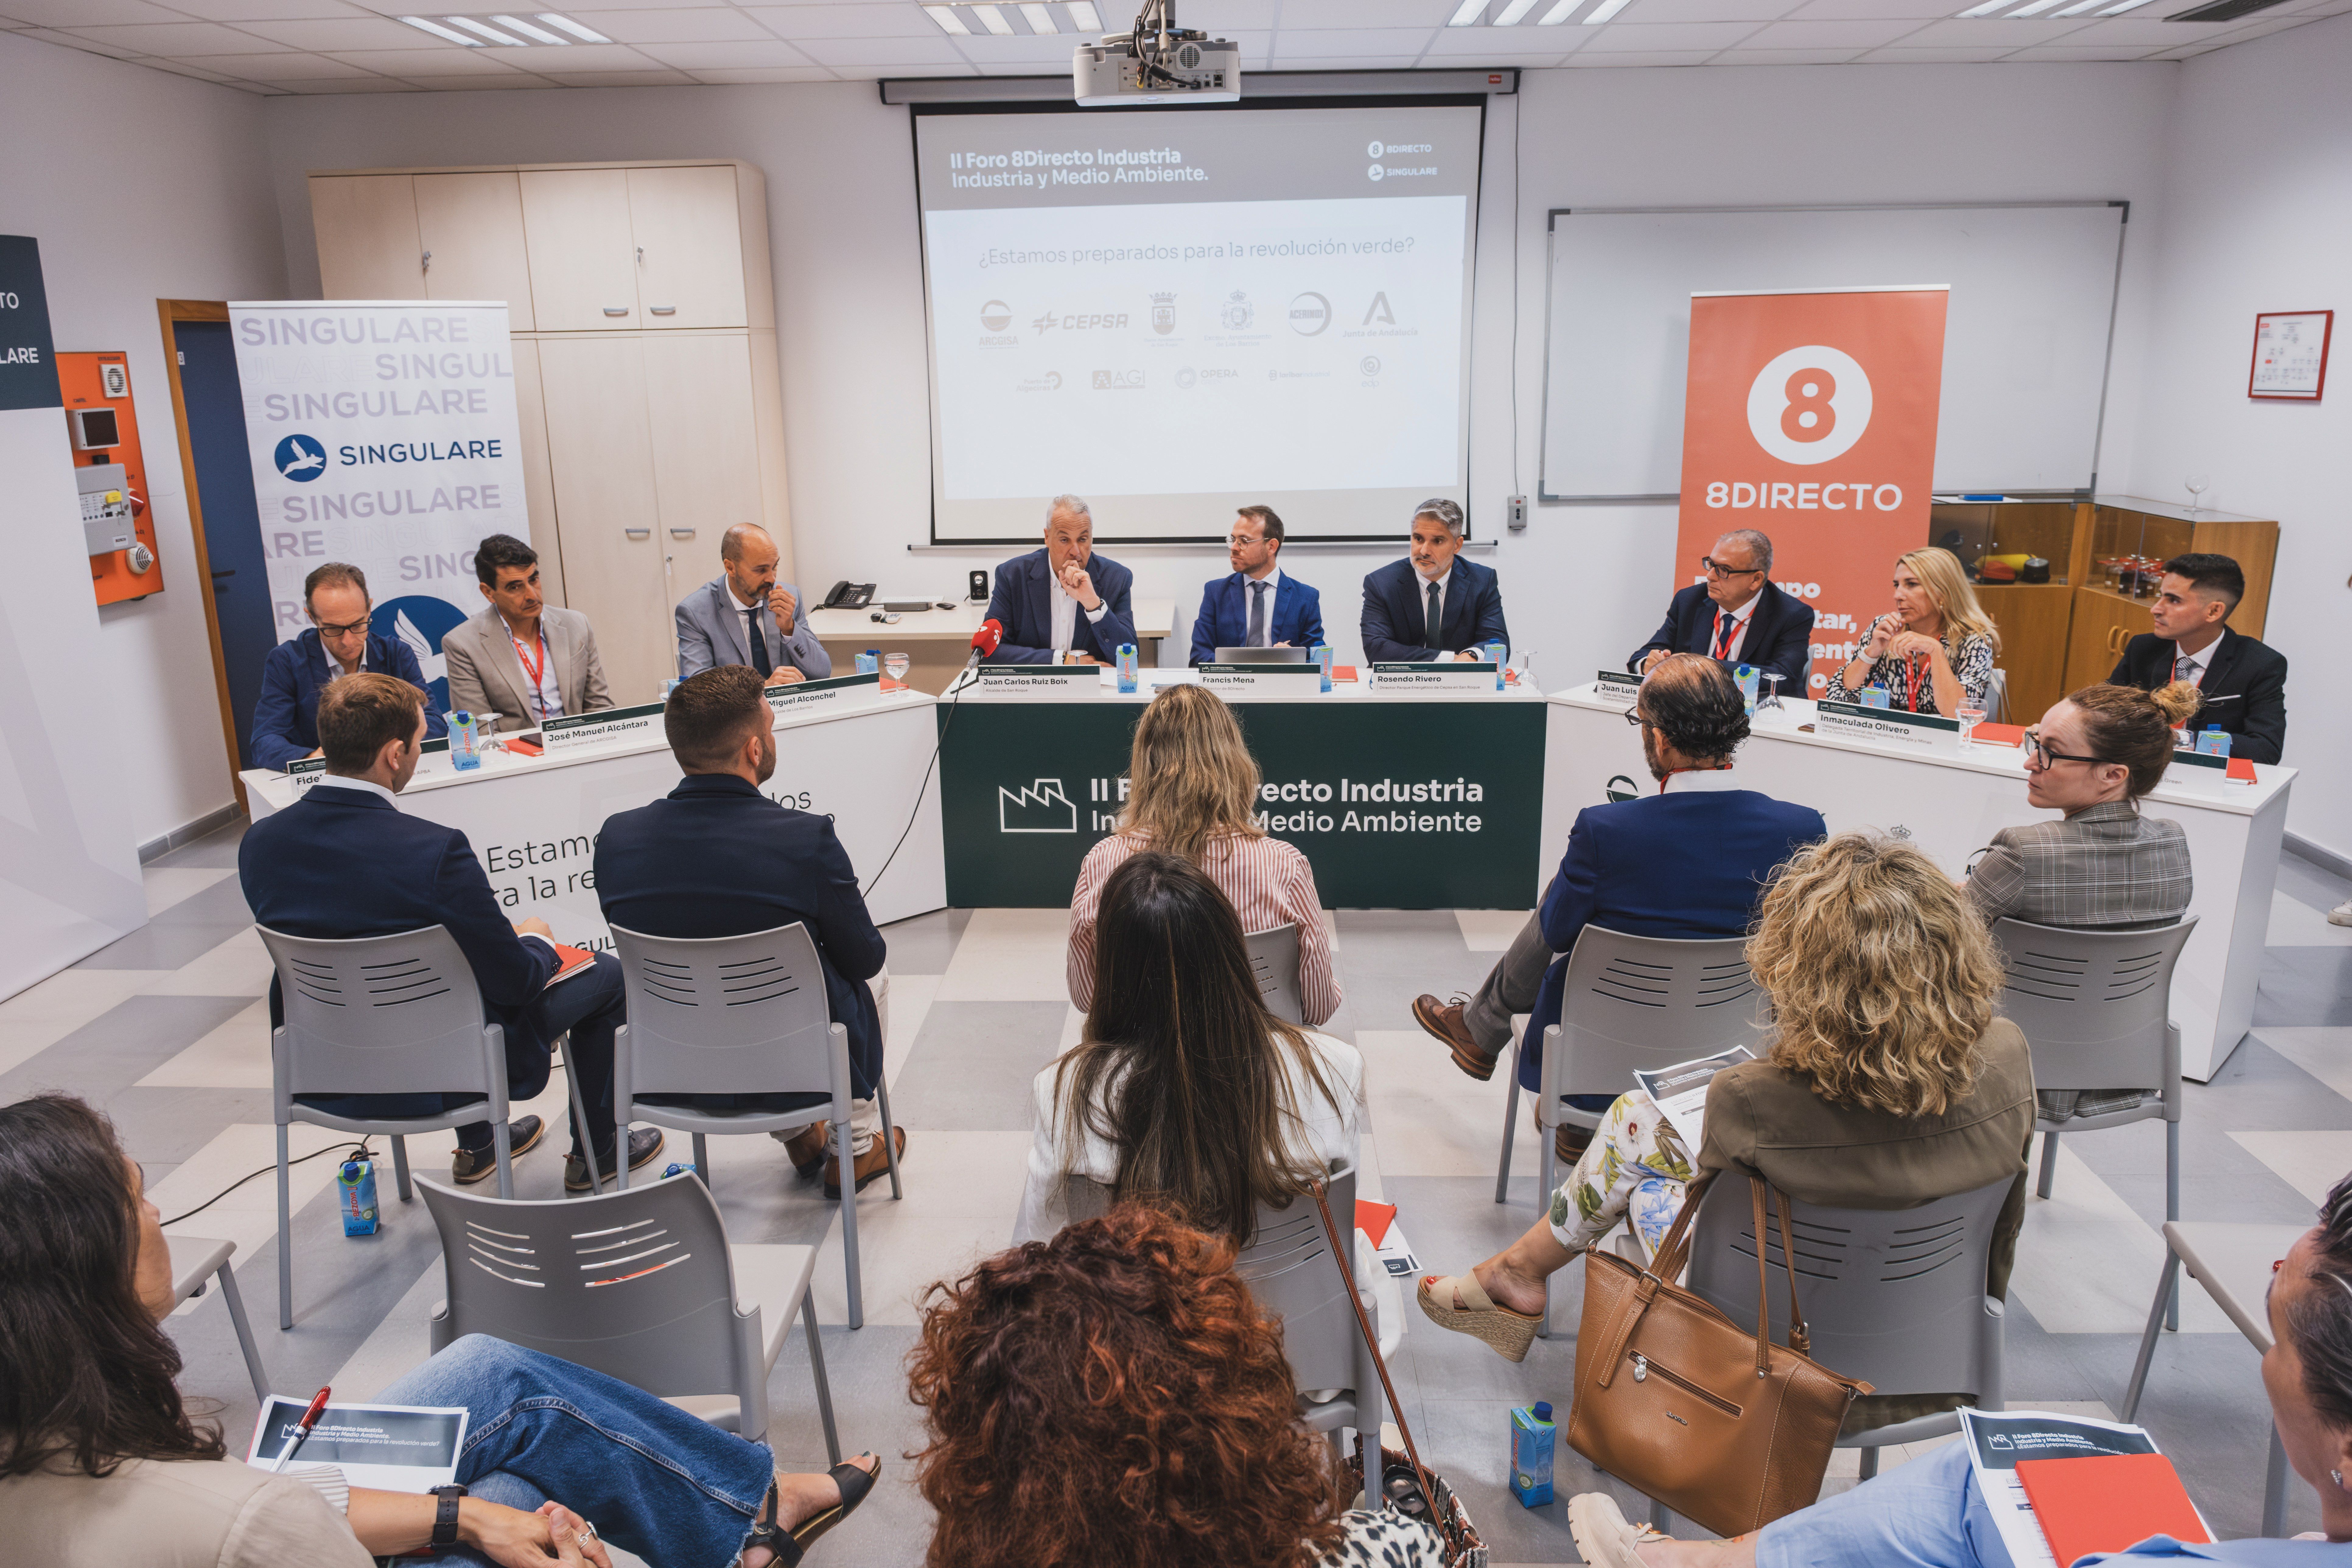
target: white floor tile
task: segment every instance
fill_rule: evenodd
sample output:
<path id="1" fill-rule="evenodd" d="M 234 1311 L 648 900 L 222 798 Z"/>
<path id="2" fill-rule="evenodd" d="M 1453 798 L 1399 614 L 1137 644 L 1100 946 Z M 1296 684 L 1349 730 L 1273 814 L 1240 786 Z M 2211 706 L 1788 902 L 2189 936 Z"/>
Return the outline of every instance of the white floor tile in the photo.
<path id="1" fill-rule="evenodd" d="M 2352 1100 L 2352 1026 L 2262 1026 L 2253 1032 L 2262 1041 L 2347 1100 Z"/>
<path id="2" fill-rule="evenodd" d="M 893 973 L 890 978 L 890 1012 L 885 1046 L 885 1077 L 891 1089 L 897 1089 L 901 1072 L 937 994 L 941 977 L 931 975 L 905 975 Z"/>
<path id="3" fill-rule="evenodd" d="M 268 1123 L 232 1123 L 147 1190 L 167 1222 L 205 1202 L 254 1172 L 263 1171 L 182 1223 L 165 1226 L 170 1232 L 231 1240 L 237 1246 L 236 1262 L 249 1258 L 276 1236 L 275 1127 Z M 317 1158 L 290 1165 L 289 1181 L 298 1250 L 327 1234 L 309 1235 L 301 1206 L 333 1183 L 338 1165 L 333 1158 Z M 293 1159 L 353 1141 L 355 1135 L 298 1122 L 289 1129 L 289 1152 Z M 245 1288 L 252 1318 L 275 1321 L 275 1284 L 257 1279 Z M 384 1201 L 392 1201 L 390 1162 L 387 1154 L 379 1176 Z M 310 1224 L 341 1227 L 334 1216 L 310 1215 Z M 181 1305 L 183 1314 L 203 1304 L 201 1296 Z"/>
<path id="4" fill-rule="evenodd" d="M 1454 911 L 1466 947 L 1471 951 L 1501 952 L 1507 950 L 1525 924 L 1531 910 L 1457 910 Z"/>
<path id="5" fill-rule="evenodd" d="M 268 1001 L 262 997 L 140 1080 L 140 1087 L 188 1088 L 270 1088 L 273 1080 Z"/>
<path id="6" fill-rule="evenodd" d="M 364 1402 L 375 1399 L 382 1389 L 425 1361 L 430 1354 L 429 1318 L 435 1307 L 445 1300 L 446 1281 L 444 1264 L 437 1257 L 330 1381 L 339 1401 Z"/>
<path id="7" fill-rule="evenodd" d="M 2315 1205 L 2352 1168 L 2352 1131 L 2232 1131 L 2230 1136 Z"/>
<path id="8" fill-rule="evenodd" d="M 248 928 L 195 958 L 178 970 L 152 976 L 141 991 L 150 994 L 178 995 L 266 996 L 274 970 L 257 929 Z"/>
<path id="9" fill-rule="evenodd" d="M 1067 910 L 974 910 L 934 996 L 940 1001 L 1066 1001 Z"/>
<path id="10" fill-rule="evenodd" d="M 2166 1254 L 2162 1237 L 2062 1141 L 2052 1200 L 2029 1199 L 2010 1290 L 2048 1333 L 2137 1333 L 2143 1329 Z M 2236 1328 L 2201 1291 L 2182 1292 L 2182 1332 L 2236 1333 Z"/>
<path id="11" fill-rule="evenodd" d="M 0 1003 L 0 1071 L 9 1070 L 110 1010 L 137 993 L 164 972 L 69 967 Z"/>
<path id="12" fill-rule="evenodd" d="M 2315 910 L 2284 892 L 2274 889 L 2265 942 L 2266 946 L 2352 946 L 2352 928 L 2331 923 L 2323 910 Z"/>
<path id="13" fill-rule="evenodd" d="M 1026 1132 L 937 1131 L 911 1133 L 903 1200 L 890 1200 L 887 1180 L 868 1187 L 859 1202 L 857 1214 L 866 1322 L 907 1326 L 918 1323 L 917 1298 L 931 1281 L 957 1277 L 975 1261 L 1008 1245 L 1024 1182 L 1031 1135 Z M 814 1287 L 821 1323 L 846 1322 L 846 1294 L 841 1225 L 836 1217 L 820 1249 Z M 924 1144 L 919 1163 L 914 1158 L 913 1140 L 919 1135 Z"/>
<path id="14" fill-rule="evenodd" d="M 236 873 L 234 868 L 169 868 L 147 867 L 142 869 L 147 910 L 151 919 L 188 898 Z"/>
<path id="15" fill-rule="evenodd" d="M 1492 1177 L 1500 1148 L 1502 1119 L 1507 1092 L 1507 1066 L 1484 1084 L 1461 1074 L 1444 1047 L 1421 1031 L 1358 1030 L 1355 1043 L 1364 1058 L 1368 1105 L 1380 1131 L 1383 1177 Z M 1524 1121 L 1514 1152 L 1514 1170 L 1532 1173 L 1538 1151 L 1530 1129 Z"/>

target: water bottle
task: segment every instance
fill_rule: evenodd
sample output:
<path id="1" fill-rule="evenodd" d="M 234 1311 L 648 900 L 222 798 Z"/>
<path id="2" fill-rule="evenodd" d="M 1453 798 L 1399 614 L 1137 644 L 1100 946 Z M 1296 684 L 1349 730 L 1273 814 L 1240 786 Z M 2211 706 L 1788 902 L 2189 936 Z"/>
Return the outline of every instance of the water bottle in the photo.
<path id="1" fill-rule="evenodd" d="M 1752 716 L 1756 710 L 1759 680 L 1759 673 L 1754 666 L 1743 663 L 1736 666 L 1735 678 L 1742 695 L 1746 712 Z"/>
<path id="2" fill-rule="evenodd" d="M 855 656 L 855 673 L 859 674 L 877 674 L 879 670 L 880 653 L 878 649 L 867 649 Z"/>
<path id="3" fill-rule="evenodd" d="M 449 713 L 447 721 L 449 752 L 454 768 L 458 771 L 468 771 L 481 767 L 478 729 L 477 720 L 471 712 L 461 710 Z"/>
<path id="4" fill-rule="evenodd" d="M 1883 685 L 1873 684 L 1859 692 L 1861 705 L 1867 708 L 1881 709 L 1891 709 L 1891 694 Z"/>
<path id="5" fill-rule="evenodd" d="M 1117 687 L 1121 695 L 1137 693 L 1139 683 L 1139 650 L 1134 643 L 1122 643 L 1116 651 Z"/>
<path id="6" fill-rule="evenodd" d="M 346 1161 L 338 1171 L 338 1197 L 346 1237 L 374 1235 L 379 1229 L 380 1218 L 373 1161 L 366 1159 Z"/>
<path id="7" fill-rule="evenodd" d="M 2199 753 L 2226 758 L 2231 755 L 2231 737 L 2229 732 L 2217 727 L 2207 727 L 2199 737 L 2197 750 Z"/>
<path id="8" fill-rule="evenodd" d="M 1333 690 L 1333 680 L 1334 651 L 1331 646 L 1319 644 L 1310 648 L 1310 656 L 1320 668 L 1320 692 L 1327 694 Z"/>
<path id="9" fill-rule="evenodd" d="M 1538 1508 L 1553 1501 L 1553 1469 L 1557 1429 L 1549 1402 L 1538 1402 L 1528 1407 L 1514 1407 L 1510 1412 L 1512 1447 L 1510 1485 L 1514 1497 L 1526 1508 Z"/>

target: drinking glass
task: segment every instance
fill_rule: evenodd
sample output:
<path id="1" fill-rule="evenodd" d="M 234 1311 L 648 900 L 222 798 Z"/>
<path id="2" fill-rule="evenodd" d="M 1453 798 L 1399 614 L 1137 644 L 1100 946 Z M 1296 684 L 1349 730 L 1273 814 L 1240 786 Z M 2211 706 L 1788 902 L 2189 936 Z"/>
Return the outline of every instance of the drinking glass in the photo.
<path id="1" fill-rule="evenodd" d="M 887 653 L 884 659 L 884 670 L 889 679 L 895 682 L 904 683 L 910 666 L 910 654 L 900 650 L 894 650 Z"/>
<path id="2" fill-rule="evenodd" d="M 1785 676 L 1776 671 L 1761 672 L 1761 678 L 1767 684 L 1764 695 L 1758 700 L 1756 711 L 1759 713 L 1774 710 L 1785 711 L 1784 704 L 1779 695 L 1779 688 Z"/>
<path id="3" fill-rule="evenodd" d="M 1966 745 L 1971 742 L 1974 730 L 1986 720 L 1986 711 L 1979 708 L 1961 707 L 1956 715 L 1959 727 L 1959 737 L 1961 744 Z"/>
<path id="4" fill-rule="evenodd" d="M 2193 516 L 2198 510 L 2201 494 L 2210 488 L 2210 479 L 2208 474 L 2197 473 L 2185 477 L 2184 483 L 2191 496 L 2190 510 Z"/>

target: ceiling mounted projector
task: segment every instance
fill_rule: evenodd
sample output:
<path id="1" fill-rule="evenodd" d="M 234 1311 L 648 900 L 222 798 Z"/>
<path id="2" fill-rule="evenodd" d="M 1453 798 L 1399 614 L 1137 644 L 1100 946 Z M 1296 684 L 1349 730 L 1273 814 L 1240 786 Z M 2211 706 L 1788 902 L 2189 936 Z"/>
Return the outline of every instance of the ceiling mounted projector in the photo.
<path id="1" fill-rule="evenodd" d="M 1211 39 L 1201 30 L 1180 30 L 1175 24 L 1173 0 L 1146 0 L 1130 33 L 1104 36 L 1099 43 L 1080 45 L 1074 52 L 1073 73 L 1076 102 L 1082 108 L 1237 101 L 1240 96 L 1240 47 L 1231 41 Z"/>

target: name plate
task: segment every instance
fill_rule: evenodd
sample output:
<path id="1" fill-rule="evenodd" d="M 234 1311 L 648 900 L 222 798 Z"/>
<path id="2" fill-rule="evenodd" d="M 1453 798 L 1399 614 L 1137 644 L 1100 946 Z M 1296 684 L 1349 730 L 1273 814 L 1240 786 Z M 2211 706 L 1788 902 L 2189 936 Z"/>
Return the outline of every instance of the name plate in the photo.
<path id="1" fill-rule="evenodd" d="M 323 757 L 299 759 L 287 763 L 286 774 L 292 783 L 298 798 L 324 776 L 326 766 Z"/>
<path id="2" fill-rule="evenodd" d="M 1494 662 L 1433 661 L 1371 664 L 1367 687 L 1375 692 L 1432 695 L 1466 693 L 1499 694 L 1498 665 Z"/>
<path id="3" fill-rule="evenodd" d="M 544 751 L 551 754 L 622 738 L 660 738 L 666 704 L 656 702 L 639 706 L 605 710 L 585 714 L 549 719 L 541 725 Z"/>
<path id="4" fill-rule="evenodd" d="M 1817 703 L 1816 733 L 1911 747 L 1923 751 L 1957 754 L 1959 749 L 1959 724 L 1957 719 L 1896 710 L 1824 700 Z"/>
<path id="5" fill-rule="evenodd" d="M 1281 697 L 1321 696 L 1321 668 L 1312 661 L 1302 664 L 1204 664 L 1197 668 L 1198 683 L 1225 695 L 1263 695 Z"/>
<path id="6" fill-rule="evenodd" d="M 1641 684 L 1641 678 L 1622 670 L 1602 669 L 1596 674 L 1595 695 L 1603 700 L 1618 701 L 1630 705 L 1636 700 Z"/>
<path id="7" fill-rule="evenodd" d="M 2250 785 L 2257 780 L 2229 777 L 2229 767 L 2233 759 L 2216 754 L 2175 749 L 2163 783 L 2172 787 L 2192 789 L 2208 795 L 2221 795 L 2231 785 Z"/>
<path id="8" fill-rule="evenodd" d="M 985 696 L 1015 695 L 1034 700 L 1093 700 L 1102 691 L 1101 666 L 982 665 L 973 670 L 979 694 Z"/>
<path id="9" fill-rule="evenodd" d="M 878 694 L 881 677 L 878 672 L 867 672 L 766 688 L 763 693 L 773 713 L 779 717 L 839 704 L 847 698 Z"/>

